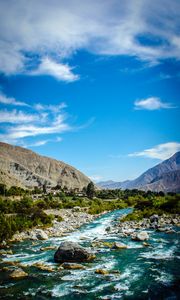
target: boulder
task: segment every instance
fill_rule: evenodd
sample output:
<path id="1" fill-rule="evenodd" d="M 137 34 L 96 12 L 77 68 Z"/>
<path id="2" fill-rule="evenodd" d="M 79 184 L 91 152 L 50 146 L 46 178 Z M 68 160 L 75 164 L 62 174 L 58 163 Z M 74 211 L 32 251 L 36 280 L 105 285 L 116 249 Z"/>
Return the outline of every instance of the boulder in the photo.
<path id="1" fill-rule="evenodd" d="M 118 249 L 116 250 L 121 249 L 127 249 L 127 245 L 123 244 L 124 243 L 114 242 L 113 247 L 112 245 L 112 249 Z"/>
<path id="2" fill-rule="evenodd" d="M 60 266 L 64 268 L 62 269 L 68 269 L 72 270 L 81 269 L 85 269 L 85 267 L 83 265 L 75 263 L 65 263 L 67 262 L 64 263 Z"/>
<path id="3" fill-rule="evenodd" d="M 41 247 L 40 250 L 43 251 L 54 250 L 58 247 L 54 246 L 48 246 L 46 247 Z"/>
<path id="4" fill-rule="evenodd" d="M 11 279 L 12 277 L 13 279 L 27 277 L 28 275 L 29 274 L 25 272 L 20 268 L 19 268 L 15 270 L 9 275 Z"/>
<path id="5" fill-rule="evenodd" d="M 35 232 L 36 238 L 39 240 L 44 240 L 48 239 L 48 237 L 46 233 L 41 229 L 36 229 Z"/>
<path id="6" fill-rule="evenodd" d="M 109 273 L 107 270 L 103 269 L 98 269 L 94 272 L 97 274 L 104 275 L 108 275 Z"/>
<path id="7" fill-rule="evenodd" d="M 105 230 L 107 231 L 105 232 L 110 232 L 111 231 L 111 227 L 109 225 Z"/>
<path id="8" fill-rule="evenodd" d="M 151 216 L 150 219 L 151 224 L 152 223 L 157 222 L 157 224 L 159 220 L 159 216 L 155 214 Z"/>
<path id="9" fill-rule="evenodd" d="M 63 263 L 64 262 L 79 262 L 88 261 L 92 259 L 93 259 L 92 255 L 89 251 L 78 244 L 74 242 L 70 242 L 66 241 L 67 242 L 62 242 L 60 246 L 56 252 L 55 253 L 54 258 L 55 262 Z"/>
<path id="10" fill-rule="evenodd" d="M 132 235 L 132 239 L 138 241 L 144 241 L 149 239 L 149 236 L 147 232 L 145 231 L 141 231 L 137 233 Z"/>
<path id="11" fill-rule="evenodd" d="M 54 268 L 48 265 L 46 265 L 40 262 L 38 262 L 32 265 L 34 266 L 40 270 L 50 272 L 54 272 Z"/>

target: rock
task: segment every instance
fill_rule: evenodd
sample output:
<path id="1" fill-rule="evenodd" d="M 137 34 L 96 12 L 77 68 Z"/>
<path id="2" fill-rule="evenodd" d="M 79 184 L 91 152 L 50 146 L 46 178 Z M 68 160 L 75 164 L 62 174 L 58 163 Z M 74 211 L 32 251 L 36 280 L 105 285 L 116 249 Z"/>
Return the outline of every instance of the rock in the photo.
<path id="1" fill-rule="evenodd" d="M 23 278 L 28 276 L 28 273 L 24 272 L 21 268 L 19 268 L 15 270 L 9 275 L 11 279 L 12 278 L 15 279 L 18 278 Z"/>
<path id="2" fill-rule="evenodd" d="M 56 246 L 48 246 L 46 247 L 41 247 L 40 250 L 43 251 L 53 250 L 57 248 Z"/>
<path id="3" fill-rule="evenodd" d="M 32 266 L 34 266 L 43 271 L 54 272 L 54 268 L 50 266 L 44 265 L 43 263 L 39 262 L 40 263 L 36 263 Z"/>
<path id="4" fill-rule="evenodd" d="M 157 221 L 153 221 L 155 222 L 151 223 L 150 228 L 155 229 L 159 228 L 158 227 L 158 222 Z"/>
<path id="5" fill-rule="evenodd" d="M 140 231 L 142 232 L 135 233 L 132 235 L 132 239 L 138 241 L 142 241 L 150 239 L 149 238 L 149 236 L 147 232 L 145 231 Z"/>
<path id="6" fill-rule="evenodd" d="M 122 273 L 118 270 L 112 270 L 108 273 L 113 274 L 120 274 Z"/>
<path id="7" fill-rule="evenodd" d="M 48 239 L 48 237 L 46 233 L 41 229 L 36 229 L 34 232 L 36 236 L 36 238 L 40 240 L 44 240 Z"/>
<path id="8" fill-rule="evenodd" d="M 178 220 L 176 219 L 172 219 L 172 223 L 175 225 L 178 224 Z"/>
<path id="9" fill-rule="evenodd" d="M 97 269 L 95 272 L 96 274 L 107 275 L 110 273 L 106 270 L 102 269 Z"/>
<path id="10" fill-rule="evenodd" d="M 163 227 L 158 227 L 156 230 L 156 231 L 163 232 L 167 231 L 167 228 Z"/>
<path id="11" fill-rule="evenodd" d="M 145 247 L 149 247 L 151 245 L 149 243 L 145 242 L 143 242 L 143 244 Z"/>
<path id="12" fill-rule="evenodd" d="M 169 234 L 176 233 L 176 231 L 172 229 L 170 230 L 168 230 L 165 232 Z"/>
<path id="13" fill-rule="evenodd" d="M 112 248 L 113 244 L 112 242 L 101 242 L 101 244 L 103 247 Z"/>
<path id="14" fill-rule="evenodd" d="M 110 226 L 105 229 L 107 231 L 105 232 L 110 232 L 111 231 L 111 227 Z"/>
<path id="15" fill-rule="evenodd" d="M 127 249 L 128 248 L 127 245 L 123 244 L 124 243 L 114 242 L 113 247 L 112 245 L 112 249 Z"/>
<path id="16" fill-rule="evenodd" d="M 68 242 L 68 241 L 66 242 L 62 242 L 60 246 L 56 252 L 55 253 L 54 258 L 55 262 L 77 262 L 89 261 L 89 260 L 93 259 L 93 257 L 91 253 L 89 251 L 78 244 L 73 242 Z"/>
<path id="17" fill-rule="evenodd" d="M 159 216 L 155 214 L 151 216 L 150 219 L 151 224 L 152 223 L 157 222 L 157 224 L 159 220 Z"/>
<path id="18" fill-rule="evenodd" d="M 83 265 L 74 263 L 65 263 L 67 262 L 64 263 L 60 266 L 64 268 L 62 269 L 75 269 L 73 270 L 78 269 L 85 269 L 85 267 Z"/>

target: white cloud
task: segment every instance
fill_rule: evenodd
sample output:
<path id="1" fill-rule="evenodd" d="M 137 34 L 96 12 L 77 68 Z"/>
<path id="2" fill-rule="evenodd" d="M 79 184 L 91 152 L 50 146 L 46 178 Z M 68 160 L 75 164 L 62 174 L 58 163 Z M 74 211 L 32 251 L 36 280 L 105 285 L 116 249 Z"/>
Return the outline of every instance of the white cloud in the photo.
<path id="1" fill-rule="evenodd" d="M 133 157 L 145 157 L 154 159 L 158 159 L 163 160 L 167 159 L 173 155 L 175 153 L 179 151 L 180 151 L 180 143 L 176 142 L 170 142 L 168 143 L 160 144 L 156 146 L 153 148 L 147 149 L 140 152 L 136 152 L 128 155 L 128 156 Z"/>
<path id="2" fill-rule="evenodd" d="M 146 99 L 136 100 L 134 104 L 134 108 L 137 110 L 152 110 L 167 109 L 174 108 L 171 103 L 169 103 L 163 102 L 160 98 L 156 97 L 150 97 Z"/>
<path id="3" fill-rule="evenodd" d="M 12 97 L 8 97 L 2 93 L 0 93 L 0 103 L 7 105 L 22 106 L 29 106 L 27 103 L 19 101 Z"/>
<path id="4" fill-rule="evenodd" d="M 34 105 L 34 108 L 39 111 L 51 111 L 55 113 L 59 112 L 63 109 L 67 107 L 67 105 L 63 102 L 63 103 L 58 104 L 60 105 L 46 105 L 39 103 Z"/>
<path id="5" fill-rule="evenodd" d="M 37 147 L 42 146 L 48 143 L 50 141 L 48 140 L 41 140 L 36 142 L 35 142 L 31 144 L 24 144 L 23 142 L 22 146 L 25 148 L 32 147 Z"/>
<path id="6" fill-rule="evenodd" d="M 34 114 L 28 114 L 21 111 L 14 110 L 10 111 L 4 110 L 2 111 L 0 111 L 0 123 L 14 123 L 12 124 L 21 123 L 29 123 L 37 120 L 38 118 L 38 116 Z"/>
<path id="7" fill-rule="evenodd" d="M 28 73 L 30 75 L 36 76 L 39 75 L 50 75 L 54 77 L 58 80 L 69 82 L 75 81 L 79 79 L 79 76 L 74 74 L 72 71 L 72 68 L 67 64 L 58 63 L 47 57 L 43 57 L 41 62 L 37 69 Z"/>
<path id="8" fill-rule="evenodd" d="M 64 122 L 64 116 L 62 115 L 58 115 L 54 121 L 46 126 L 42 126 L 42 124 L 41 123 L 36 125 L 29 125 L 31 124 L 25 125 L 26 124 L 10 127 L 8 128 L 8 132 L 4 134 L 1 134 L 0 136 L 1 140 L 3 138 L 9 140 L 15 140 L 24 138 L 29 137 L 33 137 L 43 135 L 47 135 L 51 134 L 58 133 L 58 134 L 64 132 L 68 130 L 70 130 L 70 126 Z"/>
<path id="9" fill-rule="evenodd" d="M 49 141 L 53 141 L 57 142 L 61 141 L 61 136 L 55 136 L 67 131 L 72 130 L 72 127 L 68 124 L 67 120 L 67 116 L 63 110 L 67 105 L 64 103 L 57 105 L 41 105 L 40 103 L 36 105 L 28 106 L 24 105 L 23 110 L 14 109 L 12 110 L 5 109 L 0 111 L 0 122 L 3 126 L 1 127 L 0 140 L 10 143 L 15 144 L 19 144 L 23 146 L 29 145 L 30 146 L 39 146 L 44 144 Z M 54 133 L 53 139 L 45 139 L 38 141 L 27 142 L 27 139 L 30 138 L 46 136 L 48 137 L 53 135 Z M 9 102 L 9 104 L 20 104 L 17 100 L 13 98 L 9 98 L 3 95 L 4 103 L 8 99 L 14 100 Z"/>
<path id="10" fill-rule="evenodd" d="M 79 78 L 74 75 L 70 67 L 64 63 L 72 54 L 79 50 L 86 50 L 96 54 L 109 55 L 129 55 L 152 62 L 167 58 L 180 59 L 180 40 L 179 36 L 180 14 L 180 2 L 176 0 L 164 0 L 162 5 L 162 1 L 140 0 L 121 1 L 117 0 L 106 1 L 102 0 L 94 0 L 88 1 L 76 0 L 54 0 L 52 5 L 51 1 L 43 0 L 32 0 L 26 1 L 18 0 L 14 1 L 8 0 L 1 0 L 0 3 L 0 71 L 7 75 L 27 72 L 27 67 L 33 60 L 33 55 L 40 58 L 48 56 L 50 61 L 43 59 L 36 71 L 36 74 L 47 74 L 57 77 L 55 78 L 71 81 Z M 56 63 L 51 59 L 55 57 L 59 63 Z M 146 39 L 145 43 L 143 40 L 144 36 Z M 26 54 L 30 53 L 31 57 Z M 159 40 L 159 44 L 155 42 Z"/>
<path id="11" fill-rule="evenodd" d="M 94 175 L 89 176 L 89 177 L 91 180 L 96 182 L 103 179 L 103 177 L 99 175 L 96 174 Z"/>

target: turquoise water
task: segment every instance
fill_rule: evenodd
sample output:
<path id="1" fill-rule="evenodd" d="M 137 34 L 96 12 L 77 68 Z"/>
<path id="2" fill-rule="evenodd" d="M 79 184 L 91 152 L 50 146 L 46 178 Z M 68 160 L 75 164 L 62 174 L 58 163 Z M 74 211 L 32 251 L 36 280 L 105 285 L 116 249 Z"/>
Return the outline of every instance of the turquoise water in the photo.
<path id="1" fill-rule="evenodd" d="M 18 243 L 14 245 L 12 249 L 14 254 L 3 258 L 4 261 L 19 261 L 26 266 L 25 271 L 29 273 L 29 277 L 22 280 L 9 280 L 5 272 L 1 272 L 0 277 L 0 299 L 19 299 L 28 300 L 32 299 L 41 300 L 57 299 L 66 300 L 83 299 L 81 300 L 101 299 L 180 299 L 180 292 L 179 283 L 180 275 L 179 266 L 180 256 L 178 239 L 179 233 L 168 234 L 149 231 L 150 235 L 150 243 L 153 247 L 144 247 L 141 242 L 137 242 L 133 241 L 129 238 L 122 238 L 117 234 L 107 233 L 105 229 L 119 218 L 123 214 L 128 213 L 129 209 L 124 209 L 105 214 L 91 223 L 82 227 L 75 232 L 70 234 L 66 237 L 49 239 L 48 241 L 39 241 L 34 245 L 29 241 Z M 59 246 L 60 242 L 66 240 L 75 241 L 89 248 L 94 238 L 111 242 L 115 241 L 122 242 L 128 245 L 128 249 L 118 250 L 111 250 L 108 248 L 97 248 L 96 258 L 95 262 L 83 264 L 87 267 L 85 270 L 58 270 L 51 273 L 46 271 L 42 271 L 32 266 L 33 263 L 42 262 L 51 266 L 57 266 L 53 261 L 54 250 L 42 252 L 39 248 L 51 245 L 55 246 Z M 95 274 L 95 270 L 100 268 L 111 271 L 116 270 L 120 271 L 120 274 L 99 275 Z M 4 266 L 2 262 L 0 267 Z"/>

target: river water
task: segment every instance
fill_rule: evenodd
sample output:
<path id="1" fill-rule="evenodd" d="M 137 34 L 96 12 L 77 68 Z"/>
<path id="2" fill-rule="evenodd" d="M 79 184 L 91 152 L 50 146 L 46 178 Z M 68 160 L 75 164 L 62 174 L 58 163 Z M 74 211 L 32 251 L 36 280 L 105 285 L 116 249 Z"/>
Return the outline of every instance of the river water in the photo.
<path id="1" fill-rule="evenodd" d="M 2 268 L 4 261 L 19 261 L 26 266 L 25 271 L 29 273 L 29 277 L 19 280 L 11 280 L 6 277 L 4 272 L 0 272 L 0 299 L 47 300 L 51 299 L 72 300 L 113 299 L 146 299 L 150 300 L 169 299 L 169 300 L 180 299 L 180 290 L 179 286 L 180 278 L 180 249 L 178 241 L 179 236 L 178 232 L 171 234 L 159 233 L 149 230 L 151 247 L 144 247 L 141 242 L 132 241 L 129 237 L 123 238 L 117 234 L 107 233 L 105 229 L 113 223 L 117 221 L 120 216 L 128 213 L 131 209 L 123 209 L 108 213 L 100 217 L 89 224 L 83 226 L 78 230 L 65 237 L 57 238 L 52 238 L 46 241 L 37 241 L 34 245 L 32 241 L 25 241 L 20 243 L 14 244 L 12 249 L 14 254 L 4 257 L 1 263 Z M 37 262 L 42 262 L 46 265 L 52 266 L 56 265 L 53 260 L 55 250 L 45 251 L 40 250 L 41 247 L 52 246 L 58 246 L 63 240 L 75 241 L 86 247 L 90 247 L 92 240 L 95 239 L 111 242 L 115 241 L 122 242 L 128 245 L 128 249 L 118 250 L 112 250 L 107 247 L 97 249 L 96 258 L 93 262 L 84 264 L 86 270 L 57 270 L 53 272 L 41 271 L 31 265 Z M 95 269 L 108 269 L 111 274 L 105 275 L 95 274 Z M 113 270 L 119 271 L 119 274 L 113 274 Z"/>

